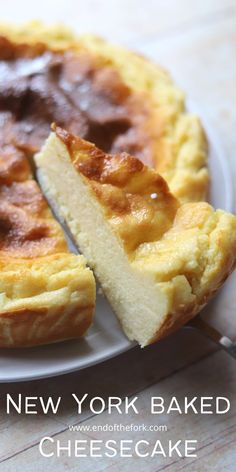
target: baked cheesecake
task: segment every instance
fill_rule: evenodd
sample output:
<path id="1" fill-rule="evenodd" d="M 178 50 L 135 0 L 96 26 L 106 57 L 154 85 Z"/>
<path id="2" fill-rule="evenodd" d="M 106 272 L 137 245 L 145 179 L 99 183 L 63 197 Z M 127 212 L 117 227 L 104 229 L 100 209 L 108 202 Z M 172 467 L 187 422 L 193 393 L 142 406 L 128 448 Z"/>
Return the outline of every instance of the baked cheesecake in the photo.
<path id="1" fill-rule="evenodd" d="M 0 158 L 0 347 L 15 347 L 32 346 L 81 337 L 87 330 L 91 324 L 95 301 L 95 284 L 94 277 L 91 271 L 86 265 L 84 257 L 69 253 L 62 229 L 53 217 L 38 185 L 33 178 L 25 151 L 9 140 L 1 129 Z"/>
<path id="2" fill-rule="evenodd" d="M 154 170 L 146 166 L 138 159 L 126 153 L 114 154 L 105 153 L 94 145 L 54 125 L 54 129 L 40 152 L 35 157 L 40 182 L 48 198 L 54 204 L 67 225 L 81 251 L 85 256 L 100 282 L 103 290 L 118 317 L 125 332 L 130 340 L 136 340 L 141 346 L 145 346 L 161 338 L 188 321 L 202 308 L 223 283 L 235 266 L 236 256 L 236 217 L 221 210 L 215 210 L 206 202 L 194 202 L 182 204 L 171 193 L 165 180 Z"/>
<path id="3" fill-rule="evenodd" d="M 31 153 L 39 150 L 50 130 L 50 124 L 54 122 L 85 139 L 93 142 L 105 152 L 115 153 L 126 152 L 141 159 L 144 163 L 156 169 L 166 180 L 173 194 L 182 202 L 203 200 L 207 198 L 207 194 L 209 179 L 207 167 L 207 148 L 205 136 L 198 118 L 185 110 L 184 95 L 164 70 L 141 56 L 111 44 L 93 36 L 86 36 L 78 38 L 69 31 L 61 27 L 49 28 L 36 23 L 20 27 L 9 25 L 0 25 L 0 113 L 1 124 L 4 121 L 4 131 L 11 135 L 12 139 Z"/>

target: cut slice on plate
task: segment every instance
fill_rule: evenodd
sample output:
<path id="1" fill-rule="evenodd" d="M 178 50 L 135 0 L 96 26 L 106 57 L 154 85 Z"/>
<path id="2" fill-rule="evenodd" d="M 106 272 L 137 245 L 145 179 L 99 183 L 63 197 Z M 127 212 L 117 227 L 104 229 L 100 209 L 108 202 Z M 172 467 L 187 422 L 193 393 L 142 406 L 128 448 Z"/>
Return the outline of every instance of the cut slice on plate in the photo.
<path id="1" fill-rule="evenodd" d="M 104 292 L 118 317 L 127 336 L 144 346 L 164 336 L 186 322 L 198 312 L 221 285 L 233 269 L 236 261 L 236 217 L 221 210 L 216 211 L 207 203 L 188 203 L 181 206 L 178 201 L 169 191 L 167 184 L 157 172 L 147 167 L 137 159 L 125 153 L 110 155 L 103 152 L 90 143 L 78 138 L 58 127 L 54 129 L 40 153 L 36 157 L 36 163 L 39 169 L 39 178 L 48 198 L 57 205 L 57 209 L 66 222 L 78 245 L 101 283 Z"/>

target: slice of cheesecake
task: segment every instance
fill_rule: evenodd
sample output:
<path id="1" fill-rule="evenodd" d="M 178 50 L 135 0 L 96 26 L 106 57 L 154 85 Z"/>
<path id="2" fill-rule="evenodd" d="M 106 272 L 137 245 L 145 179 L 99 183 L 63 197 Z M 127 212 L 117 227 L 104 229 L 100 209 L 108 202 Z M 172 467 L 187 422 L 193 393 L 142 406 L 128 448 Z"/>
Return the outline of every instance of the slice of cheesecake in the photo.
<path id="1" fill-rule="evenodd" d="M 39 177 L 47 197 L 56 204 L 59 211 L 66 222 L 75 240 L 101 283 L 104 292 L 118 317 L 127 336 L 144 346 L 166 335 L 186 322 L 200 310 L 221 285 L 235 266 L 236 256 L 236 217 L 221 210 L 216 211 L 207 203 L 188 203 L 181 206 L 169 191 L 168 187 L 162 177 L 153 170 L 145 166 L 139 160 L 124 153 L 117 155 L 106 154 L 91 144 L 55 126 L 54 129 L 40 153 L 35 157 L 39 172 Z"/>

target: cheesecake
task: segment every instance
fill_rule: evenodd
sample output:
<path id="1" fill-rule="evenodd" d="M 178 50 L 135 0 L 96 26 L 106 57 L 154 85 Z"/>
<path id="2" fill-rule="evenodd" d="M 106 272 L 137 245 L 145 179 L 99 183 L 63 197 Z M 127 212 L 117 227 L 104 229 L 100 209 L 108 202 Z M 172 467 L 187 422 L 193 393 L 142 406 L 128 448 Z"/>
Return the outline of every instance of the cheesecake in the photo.
<path id="1" fill-rule="evenodd" d="M 51 123 L 55 122 L 69 131 L 95 144 L 105 152 L 110 153 L 126 152 L 140 159 L 143 163 L 156 169 L 166 180 L 172 193 L 182 202 L 198 201 L 207 199 L 209 180 L 207 165 L 207 143 L 199 118 L 186 110 L 184 96 L 166 71 L 159 66 L 135 53 L 93 36 L 76 37 L 72 32 L 62 27 L 47 27 L 37 22 L 22 26 L 0 25 L 0 77 L 0 119 L 4 126 L 4 132 L 19 145 L 31 153 L 38 151 L 49 133 Z"/>
<path id="2" fill-rule="evenodd" d="M 165 336 L 191 319 L 217 291 L 234 268 L 236 261 L 236 217 L 221 210 L 214 210 L 207 202 L 191 202 L 183 204 L 171 193 L 165 180 L 153 169 L 144 165 L 139 159 L 124 152 L 114 154 L 106 153 L 93 144 L 78 137 L 55 125 L 53 130 L 42 149 L 35 157 L 40 182 L 47 197 L 55 206 L 98 279 L 105 294 L 118 318 L 125 333 L 130 340 L 135 340 L 143 347 Z"/>
<path id="3" fill-rule="evenodd" d="M 62 229 L 54 218 L 42 193 L 37 183 L 34 179 L 25 150 L 21 149 L 3 133 L 1 137 L 0 150 L 0 347 L 24 347 L 40 345 L 80 337 L 86 333 L 92 322 L 95 300 L 95 283 L 93 273 L 86 265 L 84 257 L 70 253 Z"/>

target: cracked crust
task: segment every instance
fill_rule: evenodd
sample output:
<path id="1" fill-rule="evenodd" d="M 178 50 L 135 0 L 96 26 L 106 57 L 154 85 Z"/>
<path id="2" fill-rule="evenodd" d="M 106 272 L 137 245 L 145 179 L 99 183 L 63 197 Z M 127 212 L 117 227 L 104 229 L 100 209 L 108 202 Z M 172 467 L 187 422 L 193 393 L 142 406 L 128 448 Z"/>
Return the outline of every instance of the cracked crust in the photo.
<path id="1" fill-rule="evenodd" d="M 70 51 L 74 56 L 75 60 L 88 62 L 83 67 L 83 72 L 86 67 L 96 70 L 95 79 L 93 86 L 103 98 L 102 115 L 103 124 L 99 123 L 99 130 L 84 134 L 74 126 L 73 130 L 70 122 L 60 124 L 75 133 L 93 142 L 106 151 L 119 152 L 125 151 L 140 158 L 143 162 L 155 168 L 167 181 L 172 193 L 182 202 L 205 200 L 207 196 L 209 181 L 207 166 L 207 148 L 205 136 L 198 118 L 194 115 L 186 112 L 183 94 L 173 82 L 167 72 L 140 56 L 124 49 L 111 45 L 99 38 L 92 36 L 85 36 L 78 38 L 69 30 L 61 26 L 48 28 L 39 23 L 33 23 L 20 27 L 5 25 L 0 25 L 0 34 L 15 44 L 17 54 L 40 55 L 48 49 L 55 52 L 66 53 Z M 100 138 L 101 128 L 103 133 L 111 142 L 108 149 L 104 149 Z M 122 117 L 117 115 L 118 110 L 123 107 Z M 113 134 L 114 120 L 116 124 L 115 140 Z M 53 120 L 59 123 L 60 118 L 57 114 Z M 76 97 L 75 89 L 72 95 Z"/>

